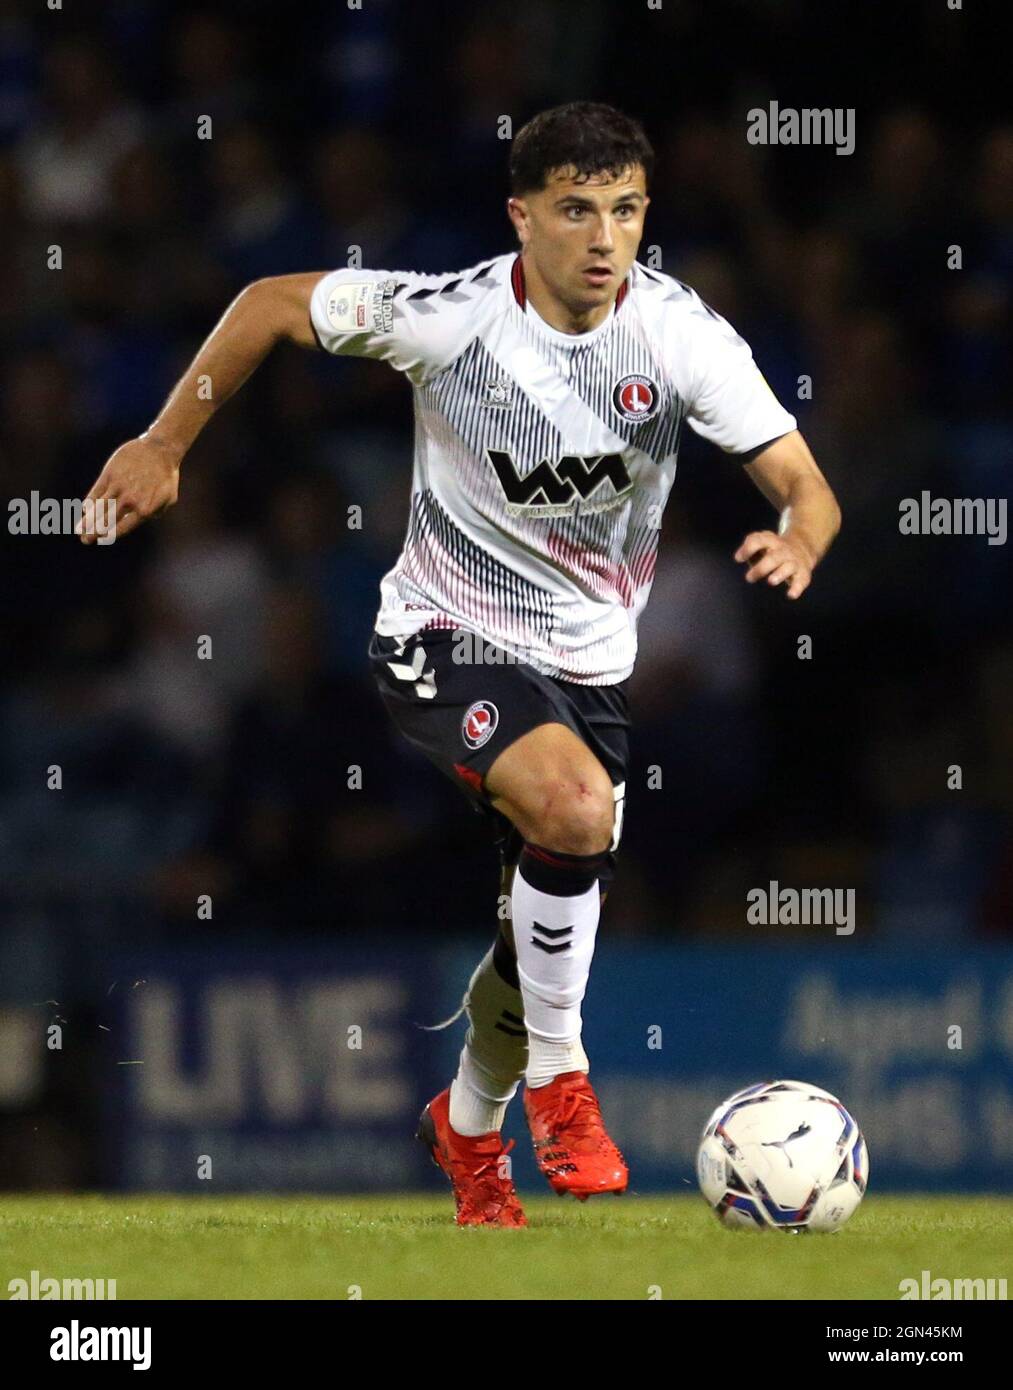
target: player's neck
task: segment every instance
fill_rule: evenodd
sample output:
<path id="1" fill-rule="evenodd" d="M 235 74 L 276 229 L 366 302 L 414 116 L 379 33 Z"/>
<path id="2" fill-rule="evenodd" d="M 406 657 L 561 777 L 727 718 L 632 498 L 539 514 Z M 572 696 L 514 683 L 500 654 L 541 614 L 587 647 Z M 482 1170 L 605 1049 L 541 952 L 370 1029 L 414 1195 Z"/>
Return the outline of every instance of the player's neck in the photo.
<path id="1" fill-rule="evenodd" d="M 593 330 L 605 321 L 613 311 L 614 297 L 603 305 L 584 310 L 575 310 L 563 302 L 549 289 L 533 264 L 522 255 L 521 262 L 524 274 L 524 287 L 526 298 L 540 318 L 553 329 L 566 334 L 579 335 Z"/>

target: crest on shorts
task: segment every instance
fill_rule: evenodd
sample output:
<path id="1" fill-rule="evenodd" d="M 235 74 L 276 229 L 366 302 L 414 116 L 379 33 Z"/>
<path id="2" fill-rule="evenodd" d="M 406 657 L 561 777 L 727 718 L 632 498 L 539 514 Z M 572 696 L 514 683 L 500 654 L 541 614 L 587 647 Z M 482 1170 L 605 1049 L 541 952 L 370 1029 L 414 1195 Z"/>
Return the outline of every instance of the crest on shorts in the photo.
<path id="1" fill-rule="evenodd" d="M 462 720 L 462 736 L 465 743 L 469 748 L 476 749 L 484 745 L 492 735 L 498 725 L 499 715 L 496 705 L 486 700 L 479 700 L 470 705 Z"/>

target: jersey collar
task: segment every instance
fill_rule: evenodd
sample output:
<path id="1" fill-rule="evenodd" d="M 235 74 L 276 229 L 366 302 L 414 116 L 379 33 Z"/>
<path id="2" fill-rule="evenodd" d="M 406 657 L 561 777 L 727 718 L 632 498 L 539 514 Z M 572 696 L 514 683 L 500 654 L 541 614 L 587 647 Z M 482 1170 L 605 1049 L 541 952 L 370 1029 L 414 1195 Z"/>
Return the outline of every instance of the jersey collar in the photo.
<path id="1" fill-rule="evenodd" d="M 515 258 L 511 271 L 511 286 L 515 300 L 523 311 L 527 306 L 527 301 L 525 279 L 521 256 L 518 254 Z M 629 288 L 630 274 L 628 274 L 618 291 L 614 305 L 617 312 L 627 296 Z"/>

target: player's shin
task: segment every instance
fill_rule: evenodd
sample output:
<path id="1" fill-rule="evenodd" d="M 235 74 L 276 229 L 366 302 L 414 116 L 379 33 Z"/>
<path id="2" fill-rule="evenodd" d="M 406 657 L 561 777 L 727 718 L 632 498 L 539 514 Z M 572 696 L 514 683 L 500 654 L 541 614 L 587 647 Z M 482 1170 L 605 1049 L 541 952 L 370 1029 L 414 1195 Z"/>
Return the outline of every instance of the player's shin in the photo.
<path id="1" fill-rule="evenodd" d="M 470 1024 L 450 1094 L 450 1126 L 458 1133 L 470 1137 L 500 1130 L 507 1106 L 524 1074 L 529 1050 L 514 957 L 501 932 L 471 977 L 464 1003 Z"/>
<path id="2" fill-rule="evenodd" d="M 570 1071 L 589 1071 L 588 1060 L 581 1043 L 581 1005 L 587 984 L 601 908 L 598 879 L 605 858 L 601 855 L 581 856 L 559 853 L 526 843 L 514 878 L 511 907 L 518 973 L 528 1037 L 529 1051 L 526 1077 L 528 1088 L 537 1088 Z"/>

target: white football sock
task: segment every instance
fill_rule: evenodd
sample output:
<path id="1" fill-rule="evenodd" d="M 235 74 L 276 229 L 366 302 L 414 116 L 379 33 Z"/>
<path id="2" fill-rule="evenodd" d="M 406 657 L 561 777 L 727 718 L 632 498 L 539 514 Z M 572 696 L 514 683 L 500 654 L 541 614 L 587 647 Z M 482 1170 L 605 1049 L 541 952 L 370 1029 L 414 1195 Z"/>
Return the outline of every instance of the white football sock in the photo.
<path id="1" fill-rule="evenodd" d="M 569 1071 L 588 1071 L 588 1060 L 581 1043 L 581 1005 L 586 989 L 600 914 L 600 897 L 597 873 L 601 857 L 557 854 L 526 844 L 512 885 L 511 908 L 519 979 L 528 1036 L 527 1086 L 536 1088 Z"/>
<path id="2" fill-rule="evenodd" d="M 450 1089 L 450 1123 L 453 1131 L 466 1136 L 478 1136 L 501 1129 L 508 1102 L 515 1094 L 527 1062 L 528 1042 L 523 1019 L 523 1004 L 520 991 L 504 980 L 494 964 L 494 948 L 489 950 L 471 977 L 464 1003 L 470 1023 L 460 1058 L 458 1073 Z"/>

